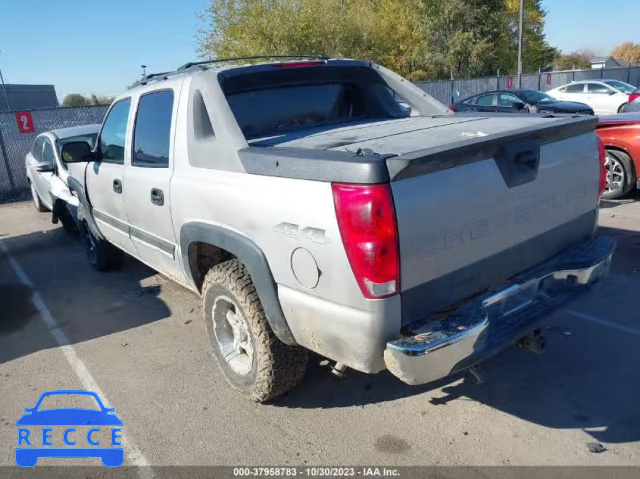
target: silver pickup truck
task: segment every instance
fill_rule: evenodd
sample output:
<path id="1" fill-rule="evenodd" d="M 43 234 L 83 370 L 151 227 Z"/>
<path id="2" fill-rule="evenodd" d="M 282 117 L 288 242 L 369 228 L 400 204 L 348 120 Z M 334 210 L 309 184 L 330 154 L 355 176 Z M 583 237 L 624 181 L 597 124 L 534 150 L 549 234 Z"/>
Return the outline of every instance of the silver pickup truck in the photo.
<path id="1" fill-rule="evenodd" d="M 614 247 L 613 241 L 595 235 L 603 176 L 604 152 L 593 131 L 597 120 L 591 117 L 567 116 L 454 114 L 414 85 L 379 65 L 353 60 L 290 57 L 189 63 L 173 72 L 149 76 L 115 100 L 104 121 L 95 148 L 81 142 L 66 144 L 62 153 L 71 173 L 69 184 L 80 203 L 78 215 L 91 265 L 102 271 L 118 265 L 124 251 L 202 296 L 206 326 L 216 359 L 228 382 L 254 401 L 266 401 L 291 389 L 304 375 L 308 349 L 335 361 L 336 372 L 348 367 L 371 374 L 386 369 L 408 384 L 423 384 L 470 367 L 534 331 L 543 317 L 606 275 Z"/>

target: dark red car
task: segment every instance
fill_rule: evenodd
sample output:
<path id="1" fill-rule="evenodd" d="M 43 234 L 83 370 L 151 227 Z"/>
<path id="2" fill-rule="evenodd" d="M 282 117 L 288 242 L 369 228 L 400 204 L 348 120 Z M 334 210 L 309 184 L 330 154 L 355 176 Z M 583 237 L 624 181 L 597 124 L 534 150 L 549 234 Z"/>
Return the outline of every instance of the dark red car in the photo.
<path id="1" fill-rule="evenodd" d="M 603 199 L 614 199 L 625 195 L 635 188 L 640 188 L 638 177 L 640 170 L 640 113 L 627 113 L 601 117 L 597 127 L 596 132 L 604 144 L 606 151 L 607 184 Z"/>

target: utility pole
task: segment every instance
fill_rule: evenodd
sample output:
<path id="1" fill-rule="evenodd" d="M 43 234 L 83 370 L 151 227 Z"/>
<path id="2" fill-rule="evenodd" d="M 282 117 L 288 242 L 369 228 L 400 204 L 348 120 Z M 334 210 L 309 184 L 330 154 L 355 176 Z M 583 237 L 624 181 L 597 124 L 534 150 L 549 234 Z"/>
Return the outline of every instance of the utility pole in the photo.
<path id="1" fill-rule="evenodd" d="M 0 82 L 2 86 L 4 96 L 7 107 L 7 110 L 11 110 L 11 108 L 10 104 L 6 90 L 6 86 L 3 78 L 1 70 L 0 71 Z M 0 54 L 2 51 L 3 50 L 0 50 Z"/>
<path id="2" fill-rule="evenodd" d="M 519 24 L 518 37 L 518 88 L 522 88 L 522 71 L 523 67 L 522 62 L 523 36 L 524 10 L 524 0 L 520 0 Z"/>

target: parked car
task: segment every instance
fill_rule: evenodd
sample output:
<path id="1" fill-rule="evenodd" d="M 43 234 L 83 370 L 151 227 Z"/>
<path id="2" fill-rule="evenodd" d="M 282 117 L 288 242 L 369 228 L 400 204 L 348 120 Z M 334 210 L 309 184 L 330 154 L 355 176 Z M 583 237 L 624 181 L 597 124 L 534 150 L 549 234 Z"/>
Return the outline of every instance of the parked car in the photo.
<path id="1" fill-rule="evenodd" d="M 593 109 L 596 115 L 603 115 L 620 113 L 629 101 L 629 97 L 636 87 L 618 80 L 605 79 L 603 80 L 590 80 L 578 81 L 558 87 L 547 92 L 551 96 L 562 101 L 570 101 L 581 102 L 586 104 Z"/>
<path id="2" fill-rule="evenodd" d="M 636 188 L 640 188 L 638 177 L 640 170 L 640 113 L 626 113 L 617 115 L 601 117 L 596 132 L 605 146 L 606 154 L 607 185 L 603 197 L 607 199 L 620 198 Z"/>
<path id="3" fill-rule="evenodd" d="M 30 186 L 32 196 L 36 209 L 41 212 L 50 211 L 53 207 L 52 191 L 67 190 L 67 180 L 68 176 L 67 165 L 61 161 L 60 154 L 62 147 L 69 142 L 84 141 L 93 145 L 99 131 L 100 125 L 95 124 L 58 129 L 46 132 L 37 136 L 25 158 L 26 173 Z"/>
<path id="4" fill-rule="evenodd" d="M 640 88 L 632 92 L 629 98 L 629 102 L 624 106 L 623 111 L 624 113 L 635 112 L 640 112 Z"/>
<path id="5" fill-rule="evenodd" d="M 535 113 L 573 113 L 593 115 L 593 110 L 587 105 L 583 103 L 559 101 L 544 93 L 533 89 L 518 89 L 514 90 L 499 90 L 482 93 L 457 102 L 450 106 L 450 110 L 457 112 L 475 111 L 484 112 L 522 113 L 526 112 Z"/>
<path id="6" fill-rule="evenodd" d="M 125 251 L 202 296 L 204 319 L 215 358 L 229 384 L 254 401 L 267 401 L 294 387 L 305 373 L 308 349 L 334 360 L 333 370 L 340 374 L 348 367 L 370 374 L 386 369 L 408 384 L 423 384 L 466 369 L 525 337 L 523 347 L 538 350 L 541 318 L 606 275 L 615 242 L 594 235 L 604 174 L 605 153 L 594 132 L 597 121 L 589 115 L 559 118 L 534 115 L 468 117 L 455 114 L 410 82 L 371 62 L 320 58 L 273 59 L 256 65 L 252 58 L 186 64 L 174 72 L 148 77 L 112 102 L 94 149 L 82 141 L 66 144 L 62 153 L 71 170 L 69 185 L 80 199 L 78 218 L 90 263 L 99 271 L 118 266 Z"/>

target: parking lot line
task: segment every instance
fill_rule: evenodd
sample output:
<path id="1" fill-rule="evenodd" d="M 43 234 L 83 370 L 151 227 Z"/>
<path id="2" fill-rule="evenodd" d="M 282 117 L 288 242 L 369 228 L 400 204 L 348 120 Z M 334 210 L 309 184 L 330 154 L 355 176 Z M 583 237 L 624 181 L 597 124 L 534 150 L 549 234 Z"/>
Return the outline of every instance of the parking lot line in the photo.
<path id="1" fill-rule="evenodd" d="M 639 330 L 615 323 L 607 320 L 601 319 L 592 315 L 573 310 L 567 310 L 566 312 L 576 317 L 604 326 L 608 327 L 613 329 L 640 337 L 640 330 Z"/>
<path id="2" fill-rule="evenodd" d="M 111 407 L 107 398 L 93 378 L 90 372 L 76 353 L 66 335 L 59 327 L 58 323 L 44 302 L 40 294 L 17 261 L 11 255 L 6 245 L 0 239 L 0 250 L 4 253 L 12 269 L 21 283 L 32 290 L 31 299 L 40 316 L 59 346 L 68 362 L 85 389 L 97 393 L 106 407 Z M 138 467 L 138 475 L 143 479 L 150 479 L 156 477 L 147 460 L 135 444 L 127 437 L 123 431 L 121 439 L 126 456 L 131 465 Z"/>

